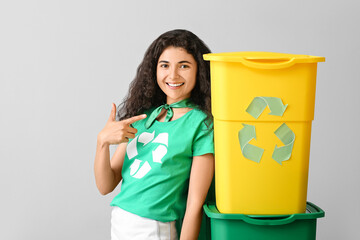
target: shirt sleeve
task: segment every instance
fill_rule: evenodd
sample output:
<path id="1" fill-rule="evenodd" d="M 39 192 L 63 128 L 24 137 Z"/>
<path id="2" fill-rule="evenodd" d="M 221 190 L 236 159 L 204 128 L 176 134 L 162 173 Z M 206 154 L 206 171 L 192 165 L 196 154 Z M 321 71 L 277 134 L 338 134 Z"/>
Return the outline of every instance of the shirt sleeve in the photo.
<path id="1" fill-rule="evenodd" d="M 199 156 L 210 153 L 214 154 L 214 149 L 213 122 L 209 125 L 205 124 L 205 121 L 202 121 L 195 133 L 192 149 L 193 153 L 193 156 Z"/>

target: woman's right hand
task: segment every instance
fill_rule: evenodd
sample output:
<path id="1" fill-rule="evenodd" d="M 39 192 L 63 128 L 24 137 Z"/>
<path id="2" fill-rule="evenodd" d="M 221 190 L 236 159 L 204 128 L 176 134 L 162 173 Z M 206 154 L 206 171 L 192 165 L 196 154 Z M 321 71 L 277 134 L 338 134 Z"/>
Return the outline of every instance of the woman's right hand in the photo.
<path id="1" fill-rule="evenodd" d="M 132 117 L 131 118 L 120 121 L 116 121 L 116 107 L 114 103 L 112 103 L 112 108 L 110 116 L 105 126 L 100 132 L 98 135 L 98 142 L 102 145 L 107 144 L 105 145 L 118 144 L 125 142 L 128 142 L 130 138 L 135 138 L 135 134 L 137 133 L 137 129 L 134 128 L 130 126 L 131 124 L 135 122 L 146 118 L 146 114 L 144 114 Z"/>

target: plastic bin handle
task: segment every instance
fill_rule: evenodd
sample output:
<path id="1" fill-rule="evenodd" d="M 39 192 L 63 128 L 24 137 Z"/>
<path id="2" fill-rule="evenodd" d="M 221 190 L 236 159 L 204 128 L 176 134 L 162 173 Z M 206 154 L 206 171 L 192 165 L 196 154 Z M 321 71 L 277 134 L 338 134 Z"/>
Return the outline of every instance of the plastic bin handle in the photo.
<path id="1" fill-rule="evenodd" d="M 260 58 L 244 57 L 246 58 L 242 58 L 241 62 L 245 65 L 249 67 L 261 69 L 280 69 L 290 67 L 295 64 L 295 58 Z"/>
<path id="2" fill-rule="evenodd" d="M 287 215 L 283 217 L 270 217 L 268 218 L 252 216 L 246 215 L 242 216 L 242 220 L 250 224 L 259 225 L 283 225 L 288 224 L 298 219 L 296 217 L 293 213 L 292 215 Z"/>

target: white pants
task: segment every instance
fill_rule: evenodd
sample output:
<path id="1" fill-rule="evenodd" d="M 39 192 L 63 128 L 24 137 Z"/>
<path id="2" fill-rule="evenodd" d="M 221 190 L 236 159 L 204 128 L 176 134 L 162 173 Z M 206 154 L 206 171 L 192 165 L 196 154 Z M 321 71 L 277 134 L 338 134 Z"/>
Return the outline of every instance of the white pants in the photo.
<path id="1" fill-rule="evenodd" d="M 162 222 L 142 217 L 139 216 L 126 211 L 118 207 L 113 207 L 111 219 L 111 240 L 176 240 L 178 239 L 175 225 L 175 221 L 169 222 Z"/>

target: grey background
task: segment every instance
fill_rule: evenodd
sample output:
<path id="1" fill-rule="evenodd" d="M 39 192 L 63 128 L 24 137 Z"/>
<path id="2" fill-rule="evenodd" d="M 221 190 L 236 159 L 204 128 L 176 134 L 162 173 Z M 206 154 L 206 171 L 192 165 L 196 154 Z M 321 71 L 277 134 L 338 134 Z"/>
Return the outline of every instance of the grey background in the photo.
<path id="1" fill-rule="evenodd" d="M 326 62 L 318 65 L 315 117 L 312 133 L 308 200 L 326 210 L 326 217 L 318 220 L 317 239 L 360 239 L 359 224 L 360 179 L 359 142 L 359 98 L 360 35 L 358 25 L 359 1 L 335 1 L 331 0 L 291 1 L 287 0 L 211 1 L 179 1 L 159 0 L 147 1 L 41 0 L 35 1 L 16 0 L 0 2 L 0 191 L 0 239 L 110 239 L 110 201 L 118 191 L 104 197 L 99 194 L 94 183 L 93 168 L 97 133 L 101 130 L 108 118 L 112 102 L 119 104 L 124 96 L 147 47 L 159 34 L 172 29 L 181 28 L 191 30 L 206 42 L 213 52 L 242 51 L 268 51 L 326 56 Z"/>

